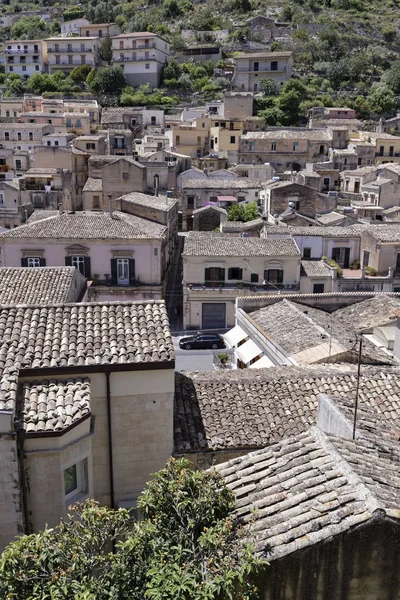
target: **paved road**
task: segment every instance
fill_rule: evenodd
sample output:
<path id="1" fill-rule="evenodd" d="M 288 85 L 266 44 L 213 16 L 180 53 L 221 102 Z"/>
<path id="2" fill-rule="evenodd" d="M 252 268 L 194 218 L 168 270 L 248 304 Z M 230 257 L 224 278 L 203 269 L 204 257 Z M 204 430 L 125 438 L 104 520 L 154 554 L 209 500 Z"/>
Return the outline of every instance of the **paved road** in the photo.
<path id="1" fill-rule="evenodd" d="M 183 350 L 179 348 L 179 341 L 184 335 L 180 335 L 178 336 L 173 336 L 176 360 L 176 365 L 175 370 L 180 371 L 184 370 L 187 371 L 213 371 L 213 352 L 209 350 Z M 185 335 L 191 335 L 189 333 Z"/>

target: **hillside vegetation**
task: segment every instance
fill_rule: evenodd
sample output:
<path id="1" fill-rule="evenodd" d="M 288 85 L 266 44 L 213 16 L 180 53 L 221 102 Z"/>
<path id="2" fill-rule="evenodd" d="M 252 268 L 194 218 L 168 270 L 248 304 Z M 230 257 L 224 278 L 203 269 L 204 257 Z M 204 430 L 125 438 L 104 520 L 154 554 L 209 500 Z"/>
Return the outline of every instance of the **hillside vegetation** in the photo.
<path id="1" fill-rule="evenodd" d="M 216 30 L 226 30 L 230 33 L 223 45 L 223 60 L 216 66 L 221 67 L 239 51 L 246 49 L 294 50 L 295 56 L 295 79 L 284 86 L 279 95 L 269 80 L 264 81 L 264 97 L 257 102 L 257 109 L 269 124 L 294 124 L 301 123 L 310 107 L 317 105 L 325 106 L 346 105 L 357 110 L 360 117 L 366 119 L 392 115 L 398 109 L 400 90 L 400 62 L 397 55 L 400 49 L 399 11 L 394 0 L 256 0 L 226 0 L 196 4 L 189 0 L 141 0 L 109 2 L 92 0 L 79 5 L 65 5 L 64 18 L 84 15 L 94 22 L 116 21 L 124 32 L 148 30 L 162 35 L 171 42 L 173 51 L 184 48 L 188 40 L 187 30 L 193 30 L 192 39 L 199 43 L 213 43 L 217 40 Z M 162 97 L 198 102 L 218 97 L 229 87 L 229 81 L 222 76 L 215 76 L 213 63 L 198 65 L 189 62 L 182 65 L 171 59 L 164 72 Z M 10 28 L 2 28 L 1 35 L 3 40 L 13 38 L 41 38 L 59 31 L 59 24 L 53 20 L 48 23 L 36 17 L 24 17 Z M 276 38 L 269 46 L 258 44 L 257 35 L 251 34 L 245 20 L 256 15 L 268 16 L 281 24 L 277 29 Z M 39 8 L 53 5 L 52 0 L 43 0 L 37 3 L 2 3 L 2 12 Z M 149 103 L 149 90 L 124 89 L 122 99 L 124 105 L 141 94 L 144 103 Z"/>

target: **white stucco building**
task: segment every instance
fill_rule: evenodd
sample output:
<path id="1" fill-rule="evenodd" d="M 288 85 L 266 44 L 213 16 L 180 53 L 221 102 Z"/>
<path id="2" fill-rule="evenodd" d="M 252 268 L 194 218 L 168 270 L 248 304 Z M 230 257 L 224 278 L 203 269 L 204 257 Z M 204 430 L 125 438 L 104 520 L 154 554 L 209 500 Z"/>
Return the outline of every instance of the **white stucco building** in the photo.
<path id="1" fill-rule="evenodd" d="M 122 67 L 127 80 L 130 85 L 138 86 L 144 84 L 150 84 L 151 89 L 157 87 L 160 81 L 162 68 L 169 56 L 169 43 L 163 38 L 153 33 L 147 32 L 136 32 L 118 35 L 112 38 L 112 45 L 113 63 Z"/>
<path id="2" fill-rule="evenodd" d="M 9 40 L 4 45 L 4 68 L 6 74 L 15 73 L 23 77 L 29 77 L 37 73 L 41 73 L 47 71 L 47 47 L 43 40 Z"/>

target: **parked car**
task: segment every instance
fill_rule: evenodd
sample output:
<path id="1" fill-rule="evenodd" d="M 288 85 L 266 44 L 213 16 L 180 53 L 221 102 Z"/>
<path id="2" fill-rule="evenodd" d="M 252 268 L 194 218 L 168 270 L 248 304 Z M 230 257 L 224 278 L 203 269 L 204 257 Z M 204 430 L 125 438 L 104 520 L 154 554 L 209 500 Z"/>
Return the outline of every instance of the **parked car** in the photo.
<path id="1" fill-rule="evenodd" d="M 196 349 L 216 349 L 225 348 L 225 343 L 223 339 L 220 335 L 216 334 L 198 334 L 193 336 L 182 338 L 179 343 L 180 348 L 185 350 Z"/>

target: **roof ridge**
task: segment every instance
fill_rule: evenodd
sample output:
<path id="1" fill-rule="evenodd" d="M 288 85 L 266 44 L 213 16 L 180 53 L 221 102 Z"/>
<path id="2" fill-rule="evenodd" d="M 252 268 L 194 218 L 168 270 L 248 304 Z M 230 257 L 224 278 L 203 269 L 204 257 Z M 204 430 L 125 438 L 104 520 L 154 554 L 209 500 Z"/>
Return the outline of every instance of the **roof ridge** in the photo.
<path id="1" fill-rule="evenodd" d="M 362 480 L 360 476 L 356 473 L 350 463 L 344 458 L 340 452 L 330 440 L 328 435 L 321 431 L 317 426 L 310 427 L 310 432 L 314 437 L 330 455 L 334 457 L 336 464 L 342 469 L 350 484 L 352 484 L 359 495 L 360 499 L 364 501 L 372 515 L 376 510 L 386 510 L 379 501 L 376 496 Z M 343 439 L 338 436 L 331 436 L 333 437 Z M 356 443 L 356 439 L 352 441 Z"/>

